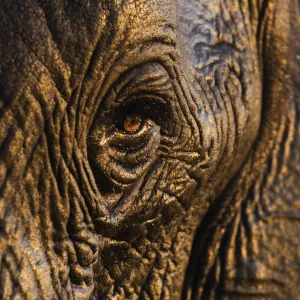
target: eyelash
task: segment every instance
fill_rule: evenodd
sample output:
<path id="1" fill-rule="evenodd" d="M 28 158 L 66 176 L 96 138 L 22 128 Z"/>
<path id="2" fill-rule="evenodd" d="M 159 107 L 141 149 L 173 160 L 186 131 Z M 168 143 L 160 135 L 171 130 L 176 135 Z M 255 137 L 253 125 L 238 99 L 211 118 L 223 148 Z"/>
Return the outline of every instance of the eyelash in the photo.
<path id="1" fill-rule="evenodd" d="M 166 107 L 165 103 L 159 102 L 154 100 L 150 98 L 151 99 L 136 99 L 132 100 L 121 106 L 115 111 L 114 115 L 115 125 L 118 130 L 132 134 L 138 132 L 144 125 L 146 120 L 150 120 L 156 123 L 157 125 L 162 126 L 165 118 L 166 111 Z M 137 117 L 142 121 L 138 129 L 131 132 L 127 132 L 124 128 L 124 123 L 126 120 L 126 118 L 130 118 L 133 117 Z"/>

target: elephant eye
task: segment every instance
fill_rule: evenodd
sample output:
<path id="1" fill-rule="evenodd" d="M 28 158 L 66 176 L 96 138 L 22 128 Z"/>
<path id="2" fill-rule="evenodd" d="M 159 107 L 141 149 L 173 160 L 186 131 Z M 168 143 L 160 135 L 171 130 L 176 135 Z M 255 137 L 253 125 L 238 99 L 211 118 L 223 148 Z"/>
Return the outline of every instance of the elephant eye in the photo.
<path id="1" fill-rule="evenodd" d="M 146 122 L 153 122 L 160 126 L 162 125 L 162 115 L 166 111 L 165 106 L 163 103 L 156 102 L 151 99 L 144 99 L 138 98 L 138 100 L 132 100 L 128 102 L 121 106 L 116 110 L 114 112 L 113 118 L 116 129 L 121 133 L 130 134 L 134 134 L 138 132 L 145 127 Z"/>
<path id="2" fill-rule="evenodd" d="M 138 131 L 142 126 L 143 125 L 143 121 L 141 117 L 139 115 L 133 114 L 129 114 L 124 117 L 123 124 L 123 130 L 128 133 L 134 133 Z"/>

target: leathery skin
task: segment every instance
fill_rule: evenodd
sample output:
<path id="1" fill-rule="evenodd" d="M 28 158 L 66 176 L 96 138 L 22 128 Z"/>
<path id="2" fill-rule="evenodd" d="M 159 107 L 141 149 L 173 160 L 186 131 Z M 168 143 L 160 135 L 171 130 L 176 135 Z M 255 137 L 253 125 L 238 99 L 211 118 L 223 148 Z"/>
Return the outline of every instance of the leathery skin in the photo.
<path id="1" fill-rule="evenodd" d="M 0 0 L 0 294 L 2 299 L 299 299 L 300 194 L 299 185 L 300 41 L 299 0 L 94 0 L 74 1 Z"/>

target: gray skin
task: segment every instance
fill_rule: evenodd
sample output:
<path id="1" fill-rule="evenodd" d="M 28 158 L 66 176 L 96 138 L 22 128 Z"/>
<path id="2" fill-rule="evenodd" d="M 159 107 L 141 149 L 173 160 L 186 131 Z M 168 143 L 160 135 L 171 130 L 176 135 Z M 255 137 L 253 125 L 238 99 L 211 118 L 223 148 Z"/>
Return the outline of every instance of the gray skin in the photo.
<path id="1" fill-rule="evenodd" d="M 300 170 L 300 88 L 299 1 L 295 0 L 164 0 L 118 1 L 106 0 L 74 1 L 0 0 L 0 287 L 2 299 L 151 299 L 298 299 L 300 292 L 300 192 L 299 188 Z M 137 132 L 129 133 L 122 127 L 124 117 L 133 113 L 142 116 L 142 126 Z"/>

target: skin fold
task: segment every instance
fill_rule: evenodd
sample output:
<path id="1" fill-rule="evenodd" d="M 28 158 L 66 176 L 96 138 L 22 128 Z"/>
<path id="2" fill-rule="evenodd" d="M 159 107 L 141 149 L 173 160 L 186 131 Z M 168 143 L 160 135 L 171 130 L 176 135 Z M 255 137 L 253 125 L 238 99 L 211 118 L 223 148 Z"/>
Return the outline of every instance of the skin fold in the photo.
<path id="1" fill-rule="evenodd" d="M 300 198 L 299 181 L 300 84 L 299 1 L 295 0 L 181 0 L 89 0 L 80 1 L 0 0 L 0 294 L 3 299 L 297 299 L 299 292 Z"/>

